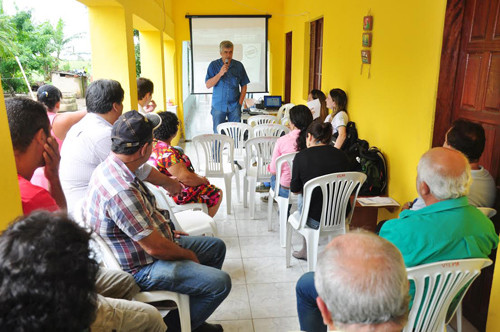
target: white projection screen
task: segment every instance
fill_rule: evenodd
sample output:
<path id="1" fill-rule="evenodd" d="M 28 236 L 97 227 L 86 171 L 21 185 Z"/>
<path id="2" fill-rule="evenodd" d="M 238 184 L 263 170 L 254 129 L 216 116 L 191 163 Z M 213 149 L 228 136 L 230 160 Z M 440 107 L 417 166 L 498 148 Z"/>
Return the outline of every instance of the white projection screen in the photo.
<path id="1" fill-rule="evenodd" d="M 222 40 L 231 40 L 234 45 L 233 58 L 243 63 L 250 81 L 247 88 L 247 92 L 263 93 L 268 92 L 267 75 L 267 20 L 271 15 L 255 16 L 203 16 L 185 15 L 190 19 L 192 62 L 193 66 L 192 93 L 197 94 L 207 94 L 212 93 L 212 89 L 207 89 L 205 83 L 206 72 L 210 62 L 220 58 L 219 45 Z"/>

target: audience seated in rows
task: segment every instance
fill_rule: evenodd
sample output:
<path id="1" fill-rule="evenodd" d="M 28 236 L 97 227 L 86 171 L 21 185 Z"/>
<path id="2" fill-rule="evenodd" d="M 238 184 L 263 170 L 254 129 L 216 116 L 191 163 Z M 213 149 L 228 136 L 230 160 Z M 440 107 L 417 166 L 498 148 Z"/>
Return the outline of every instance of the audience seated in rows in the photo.
<path id="1" fill-rule="evenodd" d="M 12 143 L 14 147 L 16 164 L 21 197 L 24 215 L 28 215 L 35 210 L 56 211 L 60 209 L 64 210 L 64 204 L 58 204 L 52 195 L 65 201 L 61 188 L 57 171 L 59 162 L 59 152 L 54 138 L 49 136 L 50 128 L 49 119 L 42 104 L 25 98 L 15 98 L 6 101 L 8 120 Z M 92 331 L 107 331 L 118 328 L 122 331 L 165 331 L 166 327 L 159 312 L 153 307 L 143 303 L 127 301 L 140 291 L 132 276 L 122 271 L 99 269 L 95 283 L 96 290 L 100 294 L 98 298 L 96 319 L 92 325 Z M 45 161 L 45 172 L 50 184 L 51 192 L 31 184 L 28 180 L 36 167 L 41 165 Z M 50 216 L 42 216 L 41 219 L 50 219 Z"/>
<path id="2" fill-rule="evenodd" d="M 92 173 L 98 165 L 109 156 L 111 148 L 111 127 L 123 112 L 123 104 L 124 92 L 119 82 L 112 80 L 96 80 L 87 88 L 86 95 L 87 115 L 69 130 L 63 145 L 61 152 L 60 179 L 68 204 L 68 212 L 73 213 L 75 208 L 85 196 Z M 172 194 L 177 194 L 182 187 L 179 182 L 160 173 L 149 165 L 145 165 L 136 172 L 139 178 L 162 186 Z"/>
<path id="3" fill-rule="evenodd" d="M 483 127 L 479 124 L 464 120 L 456 120 L 446 134 L 445 141 L 443 146 L 457 150 L 463 153 L 467 158 L 470 164 L 472 181 L 469 192 L 467 196 L 470 204 L 477 207 L 493 207 L 495 202 L 496 190 L 495 181 L 488 171 L 483 166 L 479 165 L 479 160 L 484 150 L 485 144 L 485 133 Z M 409 202 L 404 205 L 402 209 L 410 208 L 414 211 L 425 207 L 425 202 L 419 197 L 413 203 Z"/>
<path id="4" fill-rule="evenodd" d="M 407 274 L 403 259 L 398 249 L 390 242 L 369 232 L 352 232 L 334 238 L 327 246 L 319 258 L 316 273 L 309 272 L 300 279 L 299 284 L 310 279 L 310 286 L 314 277 L 319 296 L 315 300 L 324 322 L 331 330 L 361 332 L 366 331 L 375 332 L 379 331 L 384 332 L 401 331 L 407 322 L 409 297 Z M 321 320 L 315 321 L 316 316 L 307 317 L 301 316 L 301 326 L 308 325 L 304 320 L 313 319 L 309 324 L 313 328 L 317 324 L 317 329 L 312 329 L 306 331 L 322 331 L 324 327 Z M 297 302 L 299 309 L 303 303 Z"/>
<path id="5" fill-rule="evenodd" d="M 144 115 L 151 112 L 155 110 L 157 106 L 155 102 L 152 98 L 152 95 L 154 91 L 154 85 L 152 81 L 146 78 L 137 78 L 138 105 L 138 112 Z"/>
<path id="6" fill-rule="evenodd" d="M 385 222 L 380 231 L 380 236 L 393 243 L 402 253 L 406 267 L 410 267 L 445 260 L 475 258 L 486 258 L 498 244 L 499 240 L 492 223 L 482 212 L 468 203 L 466 195 L 470 184 L 470 166 L 465 156 L 460 152 L 447 148 L 434 148 L 425 153 L 421 158 L 418 165 L 417 188 L 419 195 L 426 202 L 426 207 L 416 211 L 406 210 L 401 213 L 399 218 Z M 297 295 L 297 302 L 301 304 L 298 310 L 302 331 L 326 331 L 326 325 L 320 329 L 316 326 L 302 325 L 308 322 L 316 322 L 321 319 L 319 311 L 315 305 L 314 300 L 317 296 L 313 280 L 309 278 L 298 282 L 296 291 Z M 411 282 L 410 287 L 410 294 L 413 298 L 414 286 Z M 313 317 L 317 317 L 305 320 L 304 317 Z"/>
<path id="7" fill-rule="evenodd" d="M 307 148 L 299 152 L 295 157 L 293 162 L 292 175 L 290 189 L 292 193 L 302 193 L 304 185 L 310 180 L 323 175 L 339 172 L 345 172 L 350 170 L 348 159 L 344 152 L 330 145 L 332 134 L 332 126 L 328 123 L 315 120 L 309 126 L 307 130 L 306 143 Z M 311 200 L 307 226 L 315 229 L 319 229 L 319 221 L 321 217 L 322 203 L 322 195 L 318 187 L 313 194 Z M 307 256 L 307 249 L 305 240 L 304 238 L 302 250 L 293 252 L 293 257 L 306 260 Z M 302 210 L 302 197 L 300 195 L 298 205 L 299 212 Z"/>
<path id="8" fill-rule="evenodd" d="M 289 114 L 290 118 L 289 127 L 291 131 L 277 140 L 273 151 L 271 163 L 268 166 L 268 171 L 273 174 L 271 177 L 271 186 L 274 190 L 276 179 L 276 159 L 283 155 L 303 150 L 307 148 L 306 143 L 306 130 L 313 120 L 311 112 L 307 106 L 301 105 L 296 105 L 290 109 Z M 287 198 L 289 196 L 289 192 L 291 177 L 291 173 L 288 165 L 283 165 L 280 181 L 279 196 Z"/>
<path id="9" fill-rule="evenodd" d="M 167 290 L 190 295 L 191 325 L 195 331 L 223 331 L 219 324 L 212 325 L 204 322 L 228 295 L 231 288 L 231 280 L 228 274 L 220 270 L 225 257 L 226 247 L 222 240 L 210 237 L 192 237 L 172 229 L 168 217 L 168 212 L 158 210 L 155 203 L 155 198 L 134 172 L 150 159 L 152 148 L 154 123 L 137 112 L 126 112 L 113 124 L 111 136 L 111 154 L 97 167 L 92 176 L 83 210 L 87 221 L 112 249 L 123 270 L 131 273 L 142 290 Z M 169 331 L 180 331 L 178 310 L 170 311 L 165 318 Z"/>
<path id="10" fill-rule="evenodd" d="M 175 202 L 181 205 L 191 203 L 203 203 L 207 204 L 209 216 L 214 217 L 218 210 L 222 201 L 222 190 L 211 184 L 206 177 L 196 174 L 189 158 L 182 150 L 171 145 L 172 140 L 176 135 L 178 131 L 179 121 L 176 115 L 170 112 L 160 112 L 161 124 L 154 132 L 153 148 L 150 160 L 150 163 L 162 173 L 170 177 L 174 177 L 184 185 L 181 192 L 177 195 L 173 196 Z"/>

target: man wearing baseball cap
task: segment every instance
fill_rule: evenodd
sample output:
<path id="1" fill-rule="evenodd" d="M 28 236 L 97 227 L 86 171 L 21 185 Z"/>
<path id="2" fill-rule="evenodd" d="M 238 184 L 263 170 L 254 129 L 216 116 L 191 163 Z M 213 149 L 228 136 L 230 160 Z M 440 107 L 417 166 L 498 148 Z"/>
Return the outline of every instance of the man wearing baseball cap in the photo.
<path id="1" fill-rule="evenodd" d="M 231 281 L 229 275 L 221 270 L 226 250 L 224 242 L 217 238 L 188 236 L 170 227 L 168 212 L 157 209 L 154 197 L 134 172 L 149 159 L 152 148 L 153 131 L 160 123 L 156 114 L 150 113 L 145 117 L 137 112 L 127 112 L 119 117 L 113 126 L 111 136 L 112 143 L 110 156 L 96 168 L 90 181 L 84 208 L 86 220 L 107 243 L 115 254 L 123 270 L 131 273 L 142 290 L 167 290 L 190 295 L 190 312 L 193 331 L 222 331 L 222 326 L 209 324 L 205 321 L 228 295 L 231 288 Z M 180 331 L 178 311 L 174 309 L 164 319 L 170 331 Z"/>

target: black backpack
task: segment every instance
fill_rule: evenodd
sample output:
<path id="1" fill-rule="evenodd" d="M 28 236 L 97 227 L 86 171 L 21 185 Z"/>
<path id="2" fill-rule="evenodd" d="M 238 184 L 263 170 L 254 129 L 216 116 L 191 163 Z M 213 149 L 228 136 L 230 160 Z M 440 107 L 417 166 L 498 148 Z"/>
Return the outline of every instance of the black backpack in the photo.
<path id="1" fill-rule="evenodd" d="M 349 121 L 346 126 L 346 138 L 340 150 L 347 151 L 358 141 L 358 134 L 355 123 L 351 121 Z"/>
<path id="2" fill-rule="evenodd" d="M 387 185 L 387 166 L 385 158 L 381 151 L 376 147 L 372 147 L 366 150 L 362 148 L 359 152 L 359 163 L 361 167 L 361 171 L 367 175 L 367 179 L 359 191 L 359 196 L 376 196 L 385 194 L 385 192 Z"/>

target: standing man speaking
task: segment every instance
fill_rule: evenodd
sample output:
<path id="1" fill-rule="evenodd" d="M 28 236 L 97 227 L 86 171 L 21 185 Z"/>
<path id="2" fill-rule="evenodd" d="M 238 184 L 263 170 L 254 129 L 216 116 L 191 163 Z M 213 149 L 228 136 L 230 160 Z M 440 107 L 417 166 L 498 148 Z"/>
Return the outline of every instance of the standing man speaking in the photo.
<path id="1" fill-rule="evenodd" d="M 206 87 L 209 89 L 213 87 L 212 106 L 211 112 L 213 119 L 213 131 L 217 134 L 217 126 L 227 121 L 232 122 L 241 122 L 241 108 L 247 89 L 247 84 L 250 82 L 247 75 L 244 67 L 241 62 L 232 59 L 234 46 L 232 42 L 225 40 L 220 43 L 220 52 L 221 58 L 211 62 L 207 70 L 206 81 Z"/>

